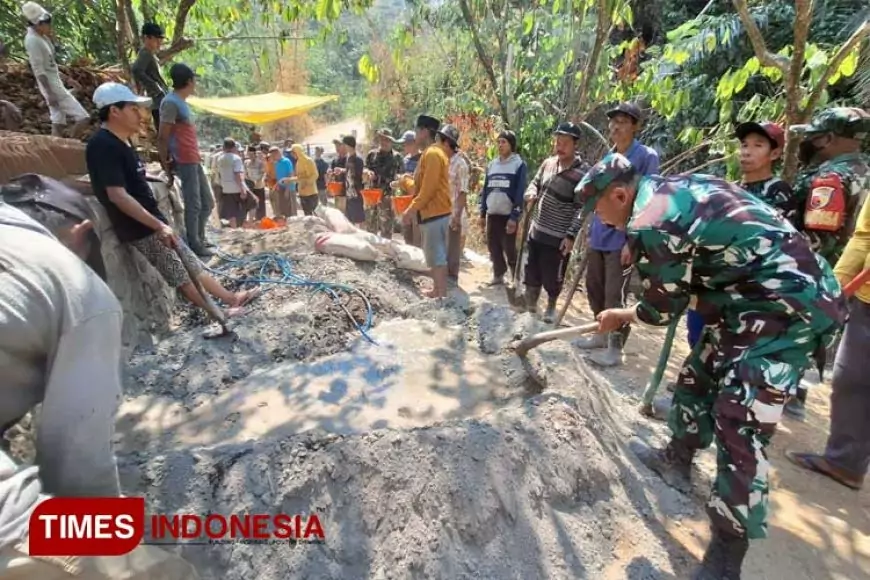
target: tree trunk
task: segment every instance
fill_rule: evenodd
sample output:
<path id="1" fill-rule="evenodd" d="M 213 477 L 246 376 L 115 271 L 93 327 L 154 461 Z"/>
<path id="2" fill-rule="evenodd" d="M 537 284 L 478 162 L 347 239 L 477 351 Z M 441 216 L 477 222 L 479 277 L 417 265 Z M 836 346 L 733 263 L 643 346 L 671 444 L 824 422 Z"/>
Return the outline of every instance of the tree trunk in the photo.
<path id="1" fill-rule="evenodd" d="M 471 35 L 477 56 L 492 86 L 493 93 L 496 97 L 501 115 L 506 125 L 511 126 L 511 120 L 506 105 L 500 95 L 499 84 L 493 67 L 492 60 L 486 52 L 479 35 L 475 21 L 468 4 L 468 0 L 460 0 L 460 8 L 467 27 Z"/>
<path id="2" fill-rule="evenodd" d="M 131 42 L 135 52 L 138 52 L 141 48 L 141 41 L 140 30 L 135 11 L 132 4 L 132 0 L 122 0 L 124 6 L 130 33 Z"/>
<path id="3" fill-rule="evenodd" d="M 589 92 L 591 85 L 592 77 L 598 68 L 599 62 L 604 45 L 608 38 L 612 27 L 612 9 L 608 0 L 597 0 L 597 20 L 595 40 L 592 51 L 586 64 L 578 94 L 578 103 L 577 110 L 580 116 L 585 116 L 589 97 Z"/>
<path id="4" fill-rule="evenodd" d="M 196 0 L 181 0 L 176 11 L 175 22 L 172 39 L 169 47 L 159 52 L 157 56 L 161 64 L 165 63 L 174 55 L 193 46 L 194 42 L 184 37 L 184 29 L 186 25 L 186 21 L 190 11 L 196 2 Z"/>
<path id="5" fill-rule="evenodd" d="M 788 74 L 785 80 L 786 98 L 786 112 L 787 125 L 799 124 L 802 120 L 801 101 L 803 97 L 800 82 L 804 64 L 804 58 L 809 27 L 812 15 L 813 0 L 795 0 L 795 14 L 793 49 Z M 799 139 L 788 139 L 783 154 L 783 164 L 782 179 L 790 183 L 794 180 L 798 167 Z"/>
<path id="6" fill-rule="evenodd" d="M 127 52 L 127 34 L 128 28 L 126 15 L 123 0 L 118 0 L 115 2 L 116 24 L 115 30 L 116 38 L 116 47 L 118 60 L 122 65 L 125 74 L 128 79 L 132 78 L 129 58 Z"/>

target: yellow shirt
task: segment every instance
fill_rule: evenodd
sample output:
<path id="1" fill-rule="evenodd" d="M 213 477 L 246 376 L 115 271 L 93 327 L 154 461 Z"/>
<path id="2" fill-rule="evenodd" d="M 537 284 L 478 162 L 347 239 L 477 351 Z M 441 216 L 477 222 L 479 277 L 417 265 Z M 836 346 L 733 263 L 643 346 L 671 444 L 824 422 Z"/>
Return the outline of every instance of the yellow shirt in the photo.
<path id="1" fill-rule="evenodd" d="M 415 182 L 417 193 L 408 210 L 418 210 L 422 221 L 449 215 L 453 212 L 449 183 L 449 163 L 445 154 L 439 146 L 431 145 L 422 154 L 415 175 Z"/>
<path id="2" fill-rule="evenodd" d="M 842 255 L 835 266 L 834 272 L 843 287 L 865 269 L 870 268 L 870 203 L 866 203 L 869 197 L 864 202 L 859 214 L 853 235 L 847 244 Z M 870 303 L 870 282 L 864 284 L 855 292 L 856 297 L 866 303 Z"/>
<path id="3" fill-rule="evenodd" d="M 316 183 L 318 176 L 318 172 L 314 161 L 305 155 L 304 149 L 301 144 L 294 144 L 290 149 L 296 154 L 295 167 L 295 171 L 297 179 L 298 189 L 299 196 L 306 197 L 318 194 Z"/>

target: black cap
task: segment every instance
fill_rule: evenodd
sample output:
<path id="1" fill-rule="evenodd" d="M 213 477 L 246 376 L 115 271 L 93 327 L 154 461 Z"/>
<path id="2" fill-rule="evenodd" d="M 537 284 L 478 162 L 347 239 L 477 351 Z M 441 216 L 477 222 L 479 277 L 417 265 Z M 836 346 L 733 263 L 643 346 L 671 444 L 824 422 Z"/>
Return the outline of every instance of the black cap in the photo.
<path id="1" fill-rule="evenodd" d="M 187 86 L 191 80 L 193 80 L 197 75 L 188 65 L 181 63 L 175 63 L 170 69 L 169 74 L 174 88 L 181 88 Z"/>
<path id="2" fill-rule="evenodd" d="M 141 35 L 151 37 L 164 39 L 165 37 L 163 29 L 157 24 L 153 22 L 148 22 L 143 25 L 141 31 Z"/>
<path id="3" fill-rule="evenodd" d="M 420 115 L 417 119 L 416 124 L 416 128 L 421 128 L 428 129 L 436 133 L 440 128 L 441 122 L 439 119 L 426 115 Z"/>
<path id="4" fill-rule="evenodd" d="M 641 109 L 635 104 L 630 102 L 622 102 L 612 109 L 606 112 L 607 118 L 612 118 L 618 114 L 623 114 L 633 118 L 636 122 L 640 122 L 642 119 Z"/>
<path id="5" fill-rule="evenodd" d="M 355 148 L 357 144 L 356 139 L 353 135 L 346 135 L 342 137 L 342 143 L 347 146 L 353 148 Z"/>
<path id="6" fill-rule="evenodd" d="M 571 122 L 563 122 L 558 125 L 553 134 L 556 135 L 564 135 L 569 136 L 577 140 L 581 138 L 581 132 L 579 127 L 575 124 Z"/>
<path id="7" fill-rule="evenodd" d="M 450 124 L 445 124 L 441 129 L 437 131 L 437 135 L 438 134 L 445 138 L 449 141 L 455 146 L 457 146 L 460 135 L 458 129 L 454 126 Z"/>
<path id="8" fill-rule="evenodd" d="M 505 130 L 498 134 L 499 139 L 503 138 L 510 144 L 512 152 L 516 152 L 517 148 L 517 139 L 516 135 L 513 131 L 509 130 Z"/>
<path id="9" fill-rule="evenodd" d="M 97 229 L 99 225 L 96 215 L 87 201 L 84 195 L 61 182 L 52 178 L 36 174 L 29 173 L 12 178 L 9 184 L 0 187 L 0 197 L 7 203 L 14 206 L 32 204 L 49 208 L 64 214 L 77 221 L 90 220 L 94 226 L 90 233 L 92 242 L 91 252 L 85 261 L 102 279 L 106 280 L 106 272 L 100 248 L 100 239 Z"/>

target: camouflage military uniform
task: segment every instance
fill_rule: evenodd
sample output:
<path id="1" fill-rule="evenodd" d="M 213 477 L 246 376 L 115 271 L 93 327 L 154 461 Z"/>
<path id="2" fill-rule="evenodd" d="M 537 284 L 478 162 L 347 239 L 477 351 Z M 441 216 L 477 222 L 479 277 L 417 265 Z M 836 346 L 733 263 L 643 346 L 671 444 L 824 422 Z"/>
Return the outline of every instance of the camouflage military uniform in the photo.
<path id="1" fill-rule="evenodd" d="M 841 155 L 804 170 L 797 178 L 795 186 L 796 197 L 802 208 L 807 208 L 805 215 L 806 233 L 810 239 L 813 249 L 825 258 L 832 267 L 836 263 L 853 232 L 859 211 L 870 191 L 870 157 L 858 151 Z M 807 125 L 792 126 L 791 131 L 809 138 L 827 133 L 832 133 L 861 140 L 870 134 L 870 115 L 859 109 L 833 108 L 822 111 Z M 824 205 L 831 199 L 827 189 L 832 183 L 835 188 L 841 188 L 845 198 L 845 221 L 835 232 L 811 228 L 813 213 L 825 215 L 827 209 Z M 807 206 L 808 200 L 812 207 Z"/>
<path id="2" fill-rule="evenodd" d="M 799 231 L 803 230 L 803 204 L 795 195 L 790 185 L 778 177 L 772 177 L 766 180 L 746 183 L 741 183 L 740 187 L 757 197 L 777 210 L 779 214 L 790 222 Z"/>
<path id="3" fill-rule="evenodd" d="M 372 187 L 383 190 L 383 195 L 380 203 L 377 207 L 366 208 L 366 227 L 369 232 L 377 233 L 385 238 L 392 238 L 395 221 L 392 208 L 392 193 L 390 187 L 390 183 L 395 180 L 402 169 L 404 164 L 401 156 L 393 151 L 385 151 L 378 149 L 370 152 L 366 159 L 366 168 L 375 173 Z"/>
<path id="4" fill-rule="evenodd" d="M 693 350 L 680 373 L 669 422 L 675 440 L 696 451 L 718 441 L 717 474 L 707 510 L 715 526 L 735 536 L 766 537 L 769 465 L 765 450 L 780 418 L 787 395 L 795 389 L 802 370 L 809 366 L 814 350 L 833 341 L 845 319 L 845 299 L 829 266 L 811 251 L 806 240 L 771 207 L 732 184 L 707 176 L 640 178 L 627 232 L 645 288 L 635 314 L 639 321 L 658 326 L 666 325 L 691 304 L 702 317 L 709 329 Z M 590 171 L 577 188 L 584 190 L 587 210 L 614 179 L 633 175 L 628 160 L 620 155 L 610 155 Z"/>

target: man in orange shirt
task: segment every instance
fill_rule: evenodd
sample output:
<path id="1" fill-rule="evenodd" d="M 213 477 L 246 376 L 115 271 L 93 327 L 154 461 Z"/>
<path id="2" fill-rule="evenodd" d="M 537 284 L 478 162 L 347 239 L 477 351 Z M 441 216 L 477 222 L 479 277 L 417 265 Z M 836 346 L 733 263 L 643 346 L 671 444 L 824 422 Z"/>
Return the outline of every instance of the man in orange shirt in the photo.
<path id="1" fill-rule="evenodd" d="M 426 257 L 427 264 L 431 269 L 434 285 L 432 292 L 427 294 L 430 298 L 445 298 L 447 294 L 447 283 L 448 241 L 452 204 L 449 185 L 449 162 L 442 148 L 435 145 L 436 136 L 441 124 L 439 120 L 427 115 L 420 115 L 416 123 L 416 140 L 419 147 L 423 152 L 420 159 L 415 181 L 417 194 L 403 217 L 403 223 L 409 225 L 416 219 L 420 225 L 423 249 Z"/>

